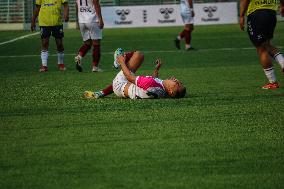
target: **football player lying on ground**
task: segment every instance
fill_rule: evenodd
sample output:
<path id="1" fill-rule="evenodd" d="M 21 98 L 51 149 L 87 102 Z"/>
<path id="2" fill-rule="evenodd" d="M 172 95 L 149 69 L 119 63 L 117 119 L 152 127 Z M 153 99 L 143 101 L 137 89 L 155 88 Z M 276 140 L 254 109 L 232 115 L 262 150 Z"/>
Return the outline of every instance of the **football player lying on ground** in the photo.
<path id="1" fill-rule="evenodd" d="M 160 59 L 156 60 L 156 65 L 154 71 L 153 76 L 135 76 L 134 74 L 143 62 L 144 56 L 139 52 L 132 52 L 132 55 L 127 53 L 125 55 L 122 50 L 123 49 L 118 49 L 115 53 L 115 66 L 118 62 L 122 69 L 117 75 L 113 81 L 113 91 L 118 97 L 135 99 L 154 98 L 161 98 L 165 97 L 180 98 L 185 97 L 186 89 L 180 81 L 173 77 L 165 80 L 158 79 L 158 72 L 161 65 Z M 106 96 L 103 89 L 103 95 L 100 96 L 90 91 L 86 91 L 83 95 L 87 98 L 95 98 Z M 108 86 L 106 89 L 110 89 L 112 87 Z"/>
<path id="2" fill-rule="evenodd" d="M 125 61 L 132 71 L 134 74 L 139 67 L 142 63 L 144 59 L 144 55 L 141 52 L 137 51 L 133 51 L 124 53 L 122 49 L 120 48 L 119 48 L 115 51 L 114 56 L 114 68 L 118 69 L 121 66 L 116 62 L 117 55 L 122 54 L 126 55 L 125 56 Z M 109 95 L 113 93 L 113 88 L 112 83 L 105 88 L 103 90 L 94 92 L 90 91 L 85 91 L 84 96 L 87 98 L 93 99 L 94 98 L 101 98 Z"/>

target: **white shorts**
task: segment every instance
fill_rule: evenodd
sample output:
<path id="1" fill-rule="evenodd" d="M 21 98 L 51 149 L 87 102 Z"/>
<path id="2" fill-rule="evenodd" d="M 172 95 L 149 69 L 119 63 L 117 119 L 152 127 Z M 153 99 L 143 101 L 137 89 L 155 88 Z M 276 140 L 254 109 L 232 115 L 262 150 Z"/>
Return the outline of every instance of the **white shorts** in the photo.
<path id="1" fill-rule="evenodd" d="M 194 24 L 194 17 L 192 17 L 192 11 L 189 9 L 182 9 L 181 12 L 181 16 L 184 24 Z"/>
<path id="2" fill-rule="evenodd" d="M 124 93 L 124 89 L 127 83 L 128 85 L 129 81 L 128 81 L 123 73 L 123 71 L 121 70 L 114 79 L 113 82 L 113 90 L 115 94 L 119 97 L 126 98 Z M 152 96 L 147 95 L 147 92 L 141 88 L 132 83 L 131 83 L 130 87 L 129 85 L 128 94 L 129 98 L 134 99 L 145 98 L 149 98 Z"/>
<path id="3" fill-rule="evenodd" d="M 102 29 L 99 28 L 99 23 L 95 22 L 93 23 L 79 23 L 79 25 L 81 33 L 83 40 L 84 41 L 86 41 L 90 39 L 94 40 L 98 39 L 102 39 Z"/>

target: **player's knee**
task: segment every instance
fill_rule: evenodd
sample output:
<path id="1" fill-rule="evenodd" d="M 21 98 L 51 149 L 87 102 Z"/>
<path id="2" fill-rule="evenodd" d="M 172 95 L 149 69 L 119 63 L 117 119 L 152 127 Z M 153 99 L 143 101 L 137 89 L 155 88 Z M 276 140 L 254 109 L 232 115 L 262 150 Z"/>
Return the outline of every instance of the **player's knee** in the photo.
<path id="1" fill-rule="evenodd" d="M 266 49 L 265 45 L 260 45 L 256 47 L 257 53 L 260 54 L 264 53 L 266 50 Z"/>
<path id="2" fill-rule="evenodd" d="M 99 46 L 100 44 L 100 40 L 93 40 L 92 42 L 93 46 Z"/>
<path id="3" fill-rule="evenodd" d="M 49 40 L 44 39 L 43 41 L 42 39 L 42 48 L 47 49 L 48 49 L 49 45 Z"/>
<path id="4" fill-rule="evenodd" d="M 62 44 L 57 46 L 57 51 L 59 52 L 63 52 L 64 50 L 64 46 Z"/>
<path id="5" fill-rule="evenodd" d="M 84 44 L 91 47 L 92 45 L 92 40 L 88 39 L 90 40 L 84 41 Z"/>
<path id="6" fill-rule="evenodd" d="M 139 51 L 135 51 L 133 55 L 138 59 L 141 61 L 145 60 L 144 59 L 144 54 L 143 53 Z"/>

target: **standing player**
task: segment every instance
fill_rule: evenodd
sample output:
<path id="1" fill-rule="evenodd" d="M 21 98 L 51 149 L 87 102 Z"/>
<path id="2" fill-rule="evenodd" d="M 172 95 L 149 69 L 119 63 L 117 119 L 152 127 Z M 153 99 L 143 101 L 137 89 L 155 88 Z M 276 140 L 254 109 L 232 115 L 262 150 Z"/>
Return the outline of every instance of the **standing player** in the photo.
<path id="1" fill-rule="evenodd" d="M 241 30 L 244 30 L 245 20 L 245 14 L 247 14 L 247 31 L 250 39 L 253 44 L 256 48 L 259 59 L 269 83 L 263 86 L 262 89 L 275 89 L 279 88 L 279 84 L 277 83 L 271 58 L 274 58 L 280 65 L 283 72 L 284 72 L 284 58 L 282 53 L 280 53 L 278 49 L 272 45 L 271 45 L 270 41 L 273 37 L 274 31 L 276 24 L 277 20 L 276 16 L 276 12 L 278 8 L 278 1 L 274 0 L 273 1 L 253 0 L 242 0 L 240 6 L 240 18 L 239 22 Z M 280 0 L 281 3 L 280 8 L 282 16 L 284 16 L 284 0 Z"/>
<path id="2" fill-rule="evenodd" d="M 191 50 L 195 49 L 191 46 L 191 34 L 194 29 L 194 16 L 195 14 L 193 8 L 193 0 L 180 0 L 181 15 L 183 22 L 185 25 L 183 31 L 176 37 L 175 42 L 176 47 L 179 49 L 181 48 L 180 45 L 180 41 L 183 39 L 185 39 L 185 49 L 187 50 Z"/>
<path id="3" fill-rule="evenodd" d="M 92 71 L 95 72 L 99 72 L 103 71 L 99 68 L 99 63 L 101 54 L 100 49 L 100 41 L 102 38 L 102 30 L 104 26 L 103 18 L 102 17 L 101 12 L 101 8 L 99 2 L 99 0 L 77 0 L 76 3 L 76 7 L 77 19 L 80 29 L 81 33 L 84 43 L 79 50 L 78 54 L 75 58 L 76 65 L 76 69 L 80 72 L 84 71 L 83 70 L 82 65 L 82 57 L 84 57 L 91 48 L 93 45 L 93 53 L 92 51 L 93 62 Z"/>
<path id="4" fill-rule="evenodd" d="M 64 6 L 64 10 L 63 17 L 66 23 L 69 19 L 69 9 L 67 0 L 36 0 L 35 7 L 31 21 L 31 31 L 34 31 L 36 26 L 36 19 L 38 16 L 39 26 L 40 26 L 42 43 L 41 50 L 41 58 L 42 64 L 39 70 L 40 72 L 44 72 L 48 71 L 47 65 L 49 53 L 48 54 L 49 40 L 51 34 L 55 39 L 57 47 L 58 65 L 59 70 L 63 71 L 65 70 L 64 61 L 64 55 L 63 36 L 64 38 L 61 10 L 62 5 Z"/>

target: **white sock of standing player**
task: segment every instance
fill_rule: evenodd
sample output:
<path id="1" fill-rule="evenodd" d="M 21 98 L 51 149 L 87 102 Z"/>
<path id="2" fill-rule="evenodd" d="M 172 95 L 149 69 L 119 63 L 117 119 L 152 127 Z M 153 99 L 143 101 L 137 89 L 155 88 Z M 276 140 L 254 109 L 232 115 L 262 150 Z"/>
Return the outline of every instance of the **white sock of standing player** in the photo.
<path id="1" fill-rule="evenodd" d="M 275 83 L 276 81 L 276 77 L 274 72 L 274 68 L 273 67 L 269 67 L 271 68 L 263 69 L 266 76 L 270 83 Z"/>
<path id="2" fill-rule="evenodd" d="M 284 58 L 283 54 L 279 52 L 280 53 L 275 54 L 274 57 L 275 61 L 278 63 L 279 63 L 280 66 L 283 71 L 284 71 Z"/>
<path id="3" fill-rule="evenodd" d="M 47 63 L 49 54 L 48 51 L 42 50 L 41 52 L 41 56 L 42 66 L 43 66 L 47 67 Z"/>
<path id="4" fill-rule="evenodd" d="M 59 52 L 57 53 L 58 61 L 58 66 L 60 64 L 64 64 L 64 52 Z"/>

